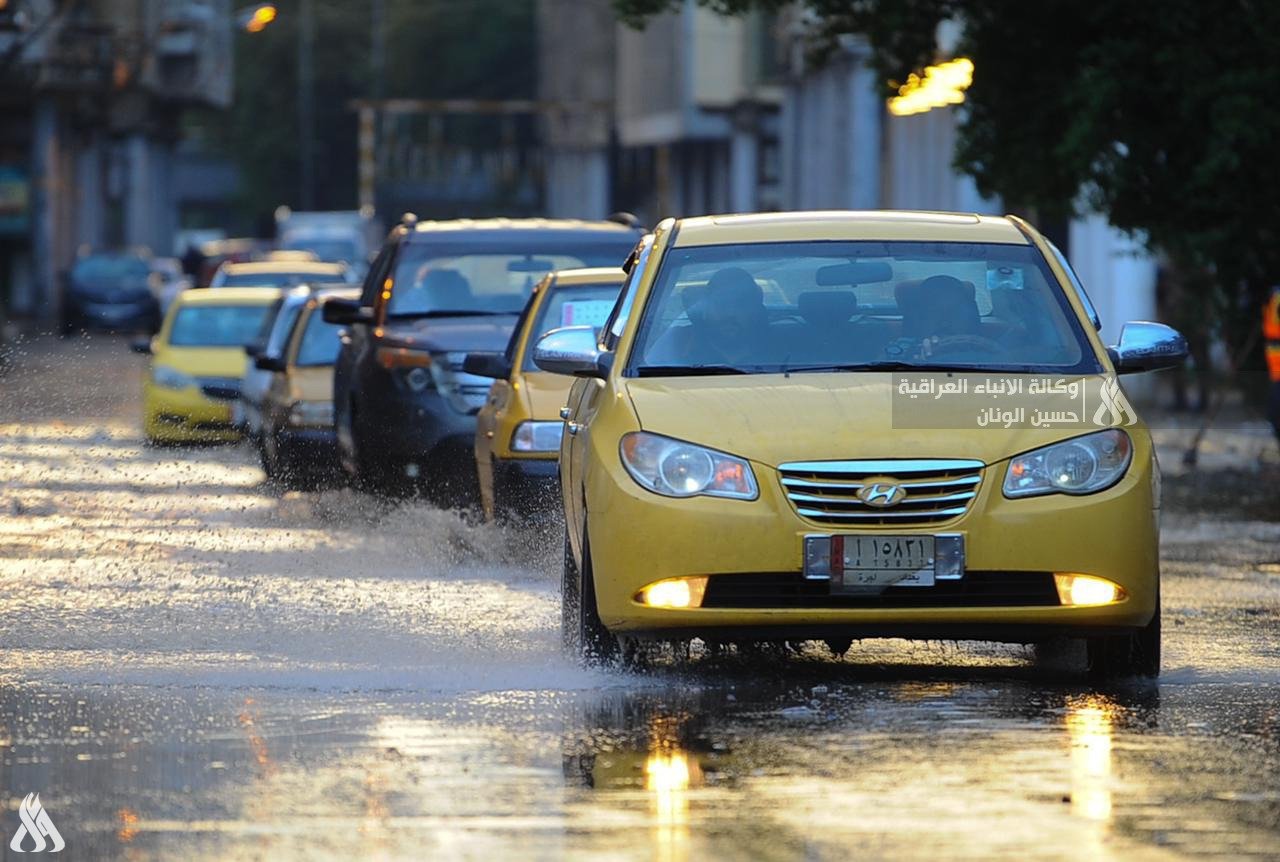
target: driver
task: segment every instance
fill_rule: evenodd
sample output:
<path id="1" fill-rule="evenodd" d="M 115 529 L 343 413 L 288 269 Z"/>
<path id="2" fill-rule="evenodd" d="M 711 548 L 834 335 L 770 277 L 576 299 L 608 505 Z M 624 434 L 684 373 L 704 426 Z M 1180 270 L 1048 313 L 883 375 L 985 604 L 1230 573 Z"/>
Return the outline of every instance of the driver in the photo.
<path id="1" fill-rule="evenodd" d="M 773 359 L 769 347 L 769 317 L 764 304 L 763 291 L 750 273 L 739 267 L 727 267 L 716 272 L 702 289 L 697 288 L 699 295 L 687 310 L 690 326 L 674 326 L 659 338 L 648 353 L 647 361 L 656 364 L 722 365 L 756 365 Z"/>

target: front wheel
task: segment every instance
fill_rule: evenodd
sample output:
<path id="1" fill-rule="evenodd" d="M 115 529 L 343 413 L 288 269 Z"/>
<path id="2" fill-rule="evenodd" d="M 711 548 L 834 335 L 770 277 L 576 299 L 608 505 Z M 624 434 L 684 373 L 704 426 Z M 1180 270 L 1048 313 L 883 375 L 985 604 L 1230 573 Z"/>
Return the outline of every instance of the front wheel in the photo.
<path id="1" fill-rule="evenodd" d="M 580 660 L 587 666 L 596 666 L 611 663 L 616 659 L 619 651 L 619 640 L 602 624 L 598 612 L 588 543 L 584 541 L 583 564 L 579 570 L 573 555 L 566 530 L 562 584 L 562 642 L 567 654 Z"/>
<path id="2" fill-rule="evenodd" d="M 1090 673 L 1103 678 L 1139 677 L 1154 678 L 1159 675 L 1161 660 L 1161 614 L 1158 599 L 1156 610 L 1151 622 L 1132 634 L 1091 638 L 1087 640 L 1087 660 Z"/>

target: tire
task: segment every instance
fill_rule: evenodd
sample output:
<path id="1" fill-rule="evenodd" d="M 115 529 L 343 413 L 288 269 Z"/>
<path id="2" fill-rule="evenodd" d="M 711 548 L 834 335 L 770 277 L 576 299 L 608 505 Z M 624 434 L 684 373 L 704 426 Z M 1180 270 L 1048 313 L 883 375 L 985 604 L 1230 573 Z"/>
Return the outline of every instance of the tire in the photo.
<path id="1" fill-rule="evenodd" d="M 603 624 L 598 614 L 588 542 L 584 541 L 582 567 L 576 566 L 566 532 L 564 570 L 562 584 L 562 640 L 568 653 L 576 657 L 586 666 L 600 666 L 613 663 L 619 655 L 619 641 Z"/>
<path id="2" fill-rule="evenodd" d="M 1091 638 L 1087 640 L 1088 671 L 1096 677 L 1110 679 L 1130 677 L 1155 678 L 1159 676 L 1161 660 L 1161 613 L 1157 594 L 1157 606 L 1153 618 L 1146 626 L 1131 634 Z"/>

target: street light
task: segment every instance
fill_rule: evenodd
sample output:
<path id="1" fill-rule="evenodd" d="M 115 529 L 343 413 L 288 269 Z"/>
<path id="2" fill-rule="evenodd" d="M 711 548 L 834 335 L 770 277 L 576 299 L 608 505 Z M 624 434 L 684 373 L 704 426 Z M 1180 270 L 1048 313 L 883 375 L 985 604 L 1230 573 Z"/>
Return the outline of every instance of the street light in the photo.
<path id="1" fill-rule="evenodd" d="M 235 14 L 237 25 L 246 31 L 252 33 L 260 32 L 276 19 L 278 14 L 277 7 L 271 3 L 262 3 L 256 5 L 237 10 Z"/>

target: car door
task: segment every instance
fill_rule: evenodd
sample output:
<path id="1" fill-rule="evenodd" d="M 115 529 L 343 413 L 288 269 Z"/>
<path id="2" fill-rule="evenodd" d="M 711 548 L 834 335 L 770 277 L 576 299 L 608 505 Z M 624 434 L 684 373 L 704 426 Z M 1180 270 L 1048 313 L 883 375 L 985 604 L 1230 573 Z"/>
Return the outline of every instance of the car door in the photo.
<path id="1" fill-rule="evenodd" d="M 371 324 L 353 323 L 344 328 L 340 337 L 341 346 L 334 368 L 334 405 L 335 425 L 339 446 L 349 457 L 354 451 L 351 406 L 353 398 L 357 398 L 362 365 L 372 360 L 374 338 Z M 390 272 L 398 243 L 394 238 L 388 240 L 369 269 L 361 291 L 361 305 L 368 308 L 375 307 L 383 283 Z"/>

